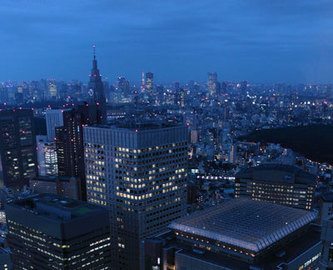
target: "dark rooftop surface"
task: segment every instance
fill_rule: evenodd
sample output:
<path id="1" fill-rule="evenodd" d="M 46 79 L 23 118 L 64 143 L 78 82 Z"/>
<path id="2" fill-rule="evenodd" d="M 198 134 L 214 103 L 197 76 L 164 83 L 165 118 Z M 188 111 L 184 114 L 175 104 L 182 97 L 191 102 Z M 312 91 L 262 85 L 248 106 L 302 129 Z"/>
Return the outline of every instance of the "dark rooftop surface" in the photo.
<path id="1" fill-rule="evenodd" d="M 302 228 L 316 219 L 318 213 L 288 207 L 275 204 L 244 199 L 233 199 L 211 208 L 197 212 L 191 215 L 172 222 L 169 227 L 174 230 L 203 237 L 248 250 L 255 253 L 260 252 L 285 237 Z"/>
<path id="2" fill-rule="evenodd" d="M 62 197 L 57 195 L 51 194 L 38 194 L 19 200 L 12 202 L 11 206 L 25 209 L 39 215 L 54 219 L 65 221 L 71 220 L 77 218 L 89 215 L 98 212 L 105 210 L 100 207 L 89 204 L 84 202 Z"/>
<path id="3" fill-rule="evenodd" d="M 255 167 L 251 167 L 243 170 L 239 172 L 236 176 L 236 178 L 248 179 L 252 179 L 258 181 L 275 182 L 297 184 L 303 184 L 316 185 L 316 176 L 307 172 L 296 166 L 281 164 L 264 164 Z"/>

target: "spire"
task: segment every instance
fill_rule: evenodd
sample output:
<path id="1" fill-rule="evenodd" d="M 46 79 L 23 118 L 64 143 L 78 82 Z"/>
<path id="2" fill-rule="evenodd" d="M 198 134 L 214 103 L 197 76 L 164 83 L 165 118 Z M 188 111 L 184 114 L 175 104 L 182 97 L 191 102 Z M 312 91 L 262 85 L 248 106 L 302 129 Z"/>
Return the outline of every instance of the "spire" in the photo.
<path id="1" fill-rule="evenodd" d="M 96 45 L 93 45 L 93 59 L 96 60 Z"/>
<path id="2" fill-rule="evenodd" d="M 92 77 L 100 76 L 99 73 L 98 67 L 97 66 L 96 51 L 96 45 L 93 45 L 93 66 L 91 74 Z"/>

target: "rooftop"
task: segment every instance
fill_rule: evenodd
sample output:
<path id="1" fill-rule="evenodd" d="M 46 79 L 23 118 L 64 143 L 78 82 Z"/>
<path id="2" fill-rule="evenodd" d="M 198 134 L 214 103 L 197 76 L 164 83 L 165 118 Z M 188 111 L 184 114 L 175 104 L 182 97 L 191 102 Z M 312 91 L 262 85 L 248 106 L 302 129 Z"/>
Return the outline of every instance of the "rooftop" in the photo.
<path id="1" fill-rule="evenodd" d="M 155 121 L 139 120 L 135 119 L 135 120 L 130 119 L 130 120 L 126 119 L 122 119 L 122 121 L 114 121 L 107 125 L 95 125 L 99 127 L 110 128 L 116 128 L 134 130 L 150 130 L 166 128 L 175 127 L 181 125 L 177 121 L 171 120 L 170 121 L 166 120 L 153 120 Z"/>
<path id="2" fill-rule="evenodd" d="M 93 214 L 97 212 L 104 211 L 103 209 L 97 206 L 89 204 L 84 202 L 71 199 L 52 194 L 40 194 L 36 195 L 33 195 L 26 198 L 15 201 L 10 206 L 27 210 L 39 215 L 49 218 L 58 220 L 67 221 Z"/>
<path id="3" fill-rule="evenodd" d="M 317 213 L 264 202 L 242 199 L 233 199 L 222 204 L 205 210 L 199 211 L 189 216 L 182 218 L 171 223 L 170 228 L 174 230 L 203 237 L 217 241 L 256 253 L 260 252 L 285 237 L 310 223 L 316 219 Z"/>
<path id="4" fill-rule="evenodd" d="M 316 181 L 316 176 L 307 172 L 296 166 L 289 165 L 283 164 L 264 164 L 262 165 L 248 168 L 241 171 L 236 175 L 236 178 L 249 179 L 260 181 L 267 181 L 289 183 L 294 183 L 315 185 Z"/>

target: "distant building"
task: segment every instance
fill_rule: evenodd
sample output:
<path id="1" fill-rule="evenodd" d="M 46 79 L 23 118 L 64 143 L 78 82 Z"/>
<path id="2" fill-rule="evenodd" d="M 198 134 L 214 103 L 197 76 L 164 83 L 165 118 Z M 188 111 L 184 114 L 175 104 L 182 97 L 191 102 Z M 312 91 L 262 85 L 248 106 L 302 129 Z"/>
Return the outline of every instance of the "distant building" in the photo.
<path id="1" fill-rule="evenodd" d="M 304 209 L 312 209 L 316 184 L 316 177 L 313 175 L 295 166 L 276 164 L 266 164 L 246 169 L 238 173 L 235 180 L 235 197 L 246 197 L 260 201 L 267 201 L 292 207 Z"/>
<path id="2" fill-rule="evenodd" d="M 56 176 L 38 176 L 30 181 L 30 186 L 31 190 L 35 193 L 46 193 L 55 194 L 61 196 L 66 197 L 77 200 L 81 199 L 81 182 L 78 177 Z"/>
<path id="3" fill-rule="evenodd" d="M 0 111 L 0 170 L 0 185 L 17 191 L 28 185 L 30 179 L 36 176 L 37 171 L 36 150 L 36 146 L 34 130 L 33 111 L 26 109 L 18 109 L 16 110 L 8 110 Z"/>
<path id="4" fill-rule="evenodd" d="M 130 92 L 131 90 L 129 81 L 124 77 L 119 77 L 118 80 L 118 90 L 120 90 L 123 96 L 127 97 L 130 96 L 131 92 Z"/>
<path id="5" fill-rule="evenodd" d="M 151 72 L 147 72 L 145 75 L 145 90 L 149 93 L 151 93 L 154 87 L 154 74 Z"/>
<path id="6" fill-rule="evenodd" d="M 109 209 L 111 213 L 113 260 L 117 262 L 117 269 L 140 269 L 140 247 L 141 241 L 165 230 L 170 222 L 186 214 L 187 145 L 188 135 L 186 127 L 177 124 L 159 123 L 149 123 L 119 124 L 111 126 L 89 126 L 84 128 L 85 160 L 87 184 L 87 196 L 88 202 L 104 206 Z"/>
<path id="7" fill-rule="evenodd" d="M 172 222 L 170 226 L 171 232 L 152 239 L 145 242 L 145 270 L 156 270 L 168 269 L 179 270 L 243 270 L 254 269 L 258 270 L 275 269 L 288 269 L 292 270 L 299 269 L 318 269 L 322 246 L 320 239 L 320 233 L 311 224 L 316 218 L 317 213 L 269 203 L 243 199 L 233 199 L 217 206 L 200 211 Z"/>
<path id="8" fill-rule="evenodd" d="M 98 121 L 100 123 L 105 123 L 107 119 L 106 104 L 106 98 L 105 93 L 104 86 L 100 72 L 97 65 L 97 61 L 95 52 L 95 48 L 94 46 L 93 65 L 90 76 L 90 80 L 88 86 L 88 93 L 90 97 L 90 103 L 91 105 L 95 105 L 97 109 Z"/>
<path id="9" fill-rule="evenodd" d="M 55 130 L 58 126 L 59 127 L 63 126 L 63 116 L 64 110 L 62 109 L 49 109 L 51 110 L 46 110 L 45 114 L 47 130 L 47 137 L 49 142 L 51 142 L 55 140 Z"/>
<path id="10" fill-rule="evenodd" d="M 214 73 L 208 73 L 208 79 L 207 84 L 208 92 L 211 96 L 215 96 L 220 90 L 220 83 L 218 81 L 218 76 L 216 72 L 212 72 Z"/>
<path id="11" fill-rule="evenodd" d="M 61 197 L 49 194 L 42 194 L 15 201 L 6 206 L 6 210 L 8 230 L 8 242 L 11 249 L 14 269 L 111 269 L 110 254 L 110 231 L 109 226 L 108 213 L 102 208 L 82 202 Z"/>
<path id="12" fill-rule="evenodd" d="M 50 142 L 47 140 L 47 136 L 39 135 L 37 137 L 36 135 L 37 153 L 38 171 L 38 175 L 43 176 L 48 176 L 57 175 L 58 173 L 58 168 L 57 157 L 56 146 L 54 142 Z"/>

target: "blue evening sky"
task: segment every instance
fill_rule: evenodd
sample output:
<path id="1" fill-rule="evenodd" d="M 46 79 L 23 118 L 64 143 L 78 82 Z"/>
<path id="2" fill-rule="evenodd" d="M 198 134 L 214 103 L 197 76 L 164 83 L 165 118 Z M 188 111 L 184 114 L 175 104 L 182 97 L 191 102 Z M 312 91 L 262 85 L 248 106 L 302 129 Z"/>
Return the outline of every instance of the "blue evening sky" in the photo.
<path id="1" fill-rule="evenodd" d="M 101 74 L 113 81 L 121 74 L 132 81 L 140 81 L 141 71 L 153 71 L 157 81 L 164 82 L 196 80 L 205 81 L 209 70 L 218 72 L 220 80 L 236 81 L 243 80 L 254 82 L 333 82 L 333 0 L 328 0 L 90 0 L 0 0 L 0 50 L 2 55 L 0 63 L 0 80 L 28 80 L 46 78 L 87 80 L 91 64 L 92 53 L 91 44 L 96 44 Z"/>

